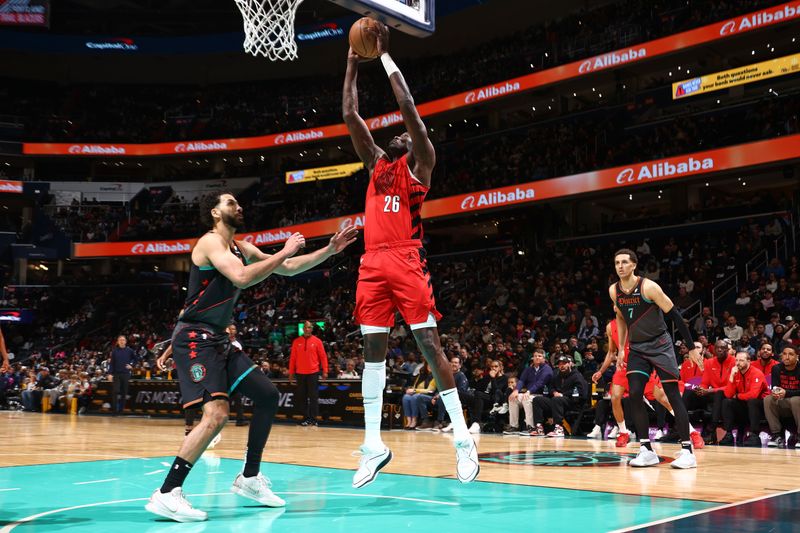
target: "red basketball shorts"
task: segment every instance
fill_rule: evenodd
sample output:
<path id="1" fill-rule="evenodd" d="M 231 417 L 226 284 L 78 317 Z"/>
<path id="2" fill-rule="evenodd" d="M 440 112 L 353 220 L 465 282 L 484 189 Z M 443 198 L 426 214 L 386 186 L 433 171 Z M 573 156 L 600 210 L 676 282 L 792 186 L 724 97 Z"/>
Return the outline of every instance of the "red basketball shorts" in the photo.
<path id="1" fill-rule="evenodd" d="M 431 314 L 436 321 L 442 317 L 436 309 L 432 285 L 425 257 L 425 250 L 418 241 L 404 241 L 400 243 L 392 243 L 368 249 L 361 259 L 356 294 L 356 304 L 354 315 L 356 322 L 362 326 L 391 327 L 395 324 L 395 311 L 399 311 L 406 323 L 411 326 L 425 324 L 436 325 L 429 322 Z"/>

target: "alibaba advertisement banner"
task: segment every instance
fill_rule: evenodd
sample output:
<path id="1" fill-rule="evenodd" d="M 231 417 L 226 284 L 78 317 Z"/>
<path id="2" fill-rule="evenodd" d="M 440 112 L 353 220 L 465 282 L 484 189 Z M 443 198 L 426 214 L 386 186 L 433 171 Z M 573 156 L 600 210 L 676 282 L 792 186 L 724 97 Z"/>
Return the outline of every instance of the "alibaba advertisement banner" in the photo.
<path id="1" fill-rule="evenodd" d="M 323 167 L 294 171 L 290 171 L 286 173 L 286 184 L 293 184 L 321 180 L 345 178 L 364 168 L 363 162 Z"/>
<path id="2" fill-rule="evenodd" d="M 800 72 L 800 54 L 791 55 L 737 68 L 715 73 L 692 79 L 674 83 L 672 87 L 673 100 L 678 99 L 755 82 Z"/>
<path id="3" fill-rule="evenodd" d="M 693 176 L 800 158 L 800 134 L 658 160 L 633 165 L 514 185 L 427 201 L 422 206 L 422 218 L 429 219 L 481 211 L 544 200 L 673 180 Z M 91 257 L 184 254 L 189 252 L 197 239 L 150 242 L 130 242 L 74 244 L 73 257 Z M 364 214 L 361 213 L 259 232 L 236 235 L 236 238 L 261 246 L 277 245 L 285 241 L 295 232 L 299 232 L 309 239 L 327 236 L 348 225 L 364 227 Z"/>
<path id="4" fill-rule="evenodd" d="M 468 91 L 422 104 L 416 107 L 422 117 L 469 106 L 509 95 L 523 92 L 555 83 L 630 64 L 787 21 L 800 19 L 800 0 L 796 0 L 745 15 L 634 46 Z M 23 153 L 29 155 L 118 156 L 154 156 L 263 149 L 292 144 L 302 144 L 348 135 L 345 124 L 339 124 L 285 133 L 246 138 L 223 139 L 177 143 L 131 144 L 106 143 L 96 144 L 70 143 L 23 143 Z M 365 120 L 370 130 L 375 130 L 393 126 L 403 122 L 398 111 Z"/>
<path id="5" fill-rule="evenodd" d="M 4 180 L 0 179 L 0 193 L 23 194 L 23 182 L 19 181 L 14 181 Z"/>

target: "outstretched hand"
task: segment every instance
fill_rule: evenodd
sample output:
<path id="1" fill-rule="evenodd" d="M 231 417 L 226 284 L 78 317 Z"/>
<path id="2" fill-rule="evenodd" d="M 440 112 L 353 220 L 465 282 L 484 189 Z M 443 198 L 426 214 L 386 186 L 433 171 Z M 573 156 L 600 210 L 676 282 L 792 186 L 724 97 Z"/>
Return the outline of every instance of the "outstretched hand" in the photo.
<path id="1" fill-rule="evenodd" d="M 378 56 L 389 52 L 389 31 L 388 26 L 380 22 L 376 22 L 375 24 L 368 27 L 367 31 L 375 36 L 377 41 L 377 46 Z"/>
<path id="2" fill-rule="evenodd" d="M 336 255 L 343 250 L 357 239 L 358 231 L 354 225 L 348 225 L 340 230 L 331 237 L 328 246 L 329 251 Z"/>

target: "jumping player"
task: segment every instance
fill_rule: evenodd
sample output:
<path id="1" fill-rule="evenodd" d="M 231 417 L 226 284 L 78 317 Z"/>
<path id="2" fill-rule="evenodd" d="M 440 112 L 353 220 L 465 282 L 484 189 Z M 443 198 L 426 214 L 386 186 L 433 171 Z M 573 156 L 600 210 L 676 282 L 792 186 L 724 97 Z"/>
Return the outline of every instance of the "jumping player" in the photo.
<path id="1" fill-rule="evenodd" d="M 636 432 L 640 437 L 640 453 L 630 462 L 631 466 L 640 467 L 656 465 L 661 461 L 653 451 L 649 438 L 649 425 L 643 396 L 646 385 L 653 370 L 657 372 L 667 397 L 674 408 L 677 429 L 681 438 L 681 451 L 671 466 L 675 468 L 696 468 L 697 464 L 692 448 L 688 413 L 682 401 L 678 387 L 679 371 L 671 337 L 669 336 L 664 318 L 665 313 L 671 317 L 686 343 L 693 346 L 691 334 L 679 312 L 657 283 L 634 274 L 638 260 L 636 254 L 628 249 L 620 249 L 614 256 L 615 268 L 620 280 L 609 287 L 609 295 L 615 306 L 619 345 L 624 346 L 629 340 L 629 353 L 627 367 L 633 419 Z M 689 352 L 691 359 L 702 369 L 704 359 L 696 348 Z"/>
<path id="2" fill-rule="evenodd" d="M 203 412 L 200 423 L 187 435 L 161 488 L 155 490 L 145 508 L 152 513 L 181 522 L 204 521 L 208 513 L 193 508 L 183 495 L 182 486 L 191 468 L 214 437 L 221 431 L 229 417 L 229 396 L 235 389 L 250 398 L 254 404 L 243 471 L 234 480 L 231 491 L 270 507 L 282 507 L 286 503 L 270 490 L 271 482 L 260 473 L 261 458 L 278 405 L 279 392 L 263 373 L 251 371 L 257 367 L 242 351 L 232 350 L 226 328 L 231 321 L 232 313 L 241 290 L 259 283 L 273 273 L 290 276 L 307 270 L 339 252 L 355 240 L 358 232 L 350 225 L 333 235 L 327 246 L 309 254 L 292 258 L 306 243 L 300 233 L 291 234 L 282 250 L 273 255 L 265 254 L 248 242 L 234 240 L 235 231 L 244 224 L 242 209 L 231 193 L 206 196 L 200 203 L 201 220 L 211 229 L 199 239 L 192 251 L 187 299 L 172 335 L 172 346 L 184 408 L 201 405 Z"/>
<path id="3" fill-rule="evenodd" d="M 360 325 L 364 340 L 365 366 L 362 383 L 365 417 L 365 435 L 359 467 L 353 478 L 353 487 L 359 488 L 373 482 L 379 471 L 392 459 L 392 453 L 381 439 L 380 430 L 383 391 L 386 383 L 385 363 L 389 330 L 394 325 L 395 309 L 399 311 L 410 327 L 420 349 L 432 370 L 440 391 L 440 397 L 452 421 L 457 461 L 457 478 L 463 483 L 474 481 L 480 470 L 476 447 L 465 422 L 451 367 L 441 348 L 436 320 L 442 317 L 436 309 L 430 275 L 422 242 L 421 206 L 430 187 L 435 160 L 435 152 L 403 76 L 388 54 L 389 29 L 382 25 L 375 32 L 379 53 L 408 132 L 392 139 L 385 151 L 376 145 L 367 126 L 358 113 L 357 77 L 359 57 L 351 48 L 349 52 L 343 91 L 343 116 L 357 154 L 371 173 L 366 199 L 364 232 L 366 249 L 361 261 L 356 297 L 355 319 Z"/>
<path id="4" fill-rule="evenodd" d="M 612 388 L 610 397 L 613 415 L 618 426 L 618 432 L 616 438 L 616 447 L 626 447 L 630 439 L 630 432 L 626 426 L 622 402 L 623 396 L 630 391 L 627 376 L 627 363 L 630 346 L 628 343 L 620 356 L 620 352 L 618 348 L 618 332 L 616 320 L 611 320 L 606 327 L 606 335 L 608 339 L 609 346 L 606 357 L 599 370 L 592 375 L 592 382 L 597 383 L 603 374 L 615 359 L 617 364 L 616 370 L 612 378 Z M 664 391 L 656 372 L 652 372 L 644 392 L 645 397 L 659 402 L 668 412 L 674 416 L 674 411 Z M 695 448 L 704 448 L 704 443 L 702 437 L 699 432 L 690 427 L 690 437 Z M 596 425 L 592 432 L 586 436 L 589 438 L 601 438 L 602 427 Z"/>

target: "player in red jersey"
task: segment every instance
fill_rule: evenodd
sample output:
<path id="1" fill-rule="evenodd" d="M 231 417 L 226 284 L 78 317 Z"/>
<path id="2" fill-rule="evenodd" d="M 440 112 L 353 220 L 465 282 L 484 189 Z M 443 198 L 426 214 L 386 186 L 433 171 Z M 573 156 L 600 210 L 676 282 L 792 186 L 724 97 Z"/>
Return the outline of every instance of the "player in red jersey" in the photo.
<path id="1" fill-rule="evenodd" d="M 407 132 L 393 138 L 384 151 L 376 145 L 368 127 L 358 112 L 357 76 L 360 57 L 350 48 L 343 90 L 343 116 L 356 152 L 371 174 L 366 197 L 364 233 L 366 253 L 362 256 L 356 295 L 355 319 L 360 325 L 364 340 L 365 366 L 362 383 L 365 418 L 365 439 L 361 448 L 362 456 L 352 484 L 356 488 L 367 486 L 391 459 L 393 455 L 380 437 L 383 390 L 386 382 L 385 363 L 389 330 L 394 325 L 395 311 L 399 311 L 409 326 L 422 353 L 432 370 L 440 391 L 439 397 L 448 411 L 453 427 L 457 461 L 457 477 L 462 483 L 476 479 L 480 469 L 475 444 L 467 429 L 452 369 L 441 347 L 436 321 L 442 317 L 436 308 L 431 280 L 422 243 L 421 206 L 430 187 L 432 173 L 436 160 L 435 152 L 403 76 L 388 54 L 389 29 L 381 25 L 374 32 L 377 38 L 378 50 L 400 110 Z"/>

